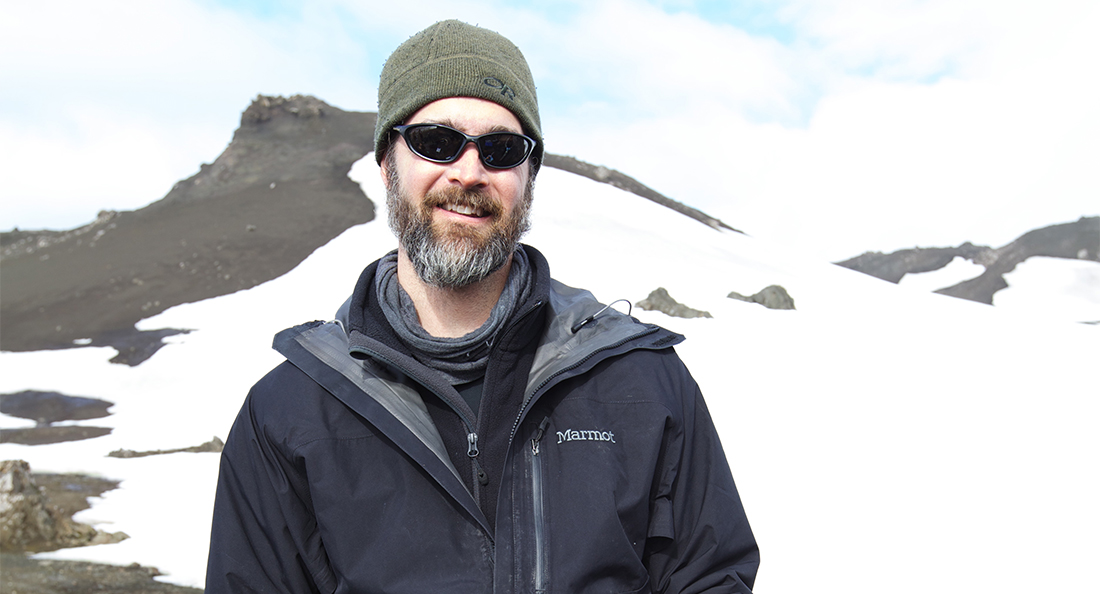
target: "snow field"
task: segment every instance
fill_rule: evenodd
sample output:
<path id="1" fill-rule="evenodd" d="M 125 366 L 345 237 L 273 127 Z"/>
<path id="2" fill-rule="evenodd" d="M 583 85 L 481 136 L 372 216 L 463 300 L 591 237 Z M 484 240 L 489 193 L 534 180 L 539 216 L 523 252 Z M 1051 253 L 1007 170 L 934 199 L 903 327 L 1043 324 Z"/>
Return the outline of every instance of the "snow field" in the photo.
<path id="1" fill-rule="evenodd" d="M 1097 421 L 1100 417 L 1094 379 L 1099 328 L 944 297 L 892 285 L 757 238 L 712 229 L 619 190 L 549 168 L 539 176 L 529 243 L 543 251 L 559 281 L 589 289 L 605 304 L 623 297 L 637 303 L 660 285 L 681 303 L 710 312 L 715 318 L 684 320 L 634 308 L 633 315 L 683 333 L 689 338 L 677 349 L 702 385 L 763 554 L 757 593 L 860 592 L 1090 591 L 1100 529 Z M 111 349 L 0 354 L 0 393 L 34 388 L 115 401 L 111 417 L 81 423 L 115 428 L 111 435 L 87 441 L 31 447 L 0 443 L 0 457 L 26 459 L 35 471 L 86 472 L 123 481 L 77 519 L 132 536 L 124 543 L 59 551 L 41 556 L 157 566 L 168 581 L 202 587 L 218 456 L 185 453 L 134 459 L 106 458 L 113 449 L 153 450 L 193 446 L 226 434 L 250 385 L 282 359 L 269 348 L 274 332 L 306 321 L 329 318 L 350 293 L 362 266 L 396 246 L 385 222 L 384 195 L 371 154 L 351 171 L 378 207 L 378 220 L 346 231 L 285 276 L 245 292 L 176 307 L 142 323 L 140 328 L 192 328 L 137 368 L 109 364 Z M 784 285 L 796 301 L 797 311 L 776 311 L 726 298 L 729 291 L 751 294 L 770 284 Z M 1021 265 L 1006 297 L 1035 272 Z M 4 427 L 27 426 L 23 420 L 0 417 Z M 1045 306 L 1033 299 L 1019 310 Z"/>

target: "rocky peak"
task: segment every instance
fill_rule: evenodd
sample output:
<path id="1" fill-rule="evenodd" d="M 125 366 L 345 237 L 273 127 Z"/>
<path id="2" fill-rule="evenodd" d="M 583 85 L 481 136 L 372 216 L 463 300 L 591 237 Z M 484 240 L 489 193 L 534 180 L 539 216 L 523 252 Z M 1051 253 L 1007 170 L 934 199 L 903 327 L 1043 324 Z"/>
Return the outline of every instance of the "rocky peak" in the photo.
<path id="1" fill-rule="evenodd" d="M 331 108 L 328 104 L 312 96 L 296 95 L 290 97 L 258 95 L 246 110 L 242 113 L 241 122 L 242 127 L 257 125 L 283 115 L 303 119 L 319 118 L 324 116 L 326 110 Z"/>
<path id="2" fill-rule="evenodd" d="M 311 96 L 296 95 L 289 97 L 259 95 L 242 113 L 241 123 L 228 147 L 212 164 L 201 164 L 199 174 L 178 183 L 167 197 L 166 201 L 195 200 L 263 187 L 274 189 L 278 184 L 299 180 L 321 180 L 331 177 L 334 169 L 340 177 L 346 176 L 353 163 L 372 150 L 376 113 L 346 112 Z"/>

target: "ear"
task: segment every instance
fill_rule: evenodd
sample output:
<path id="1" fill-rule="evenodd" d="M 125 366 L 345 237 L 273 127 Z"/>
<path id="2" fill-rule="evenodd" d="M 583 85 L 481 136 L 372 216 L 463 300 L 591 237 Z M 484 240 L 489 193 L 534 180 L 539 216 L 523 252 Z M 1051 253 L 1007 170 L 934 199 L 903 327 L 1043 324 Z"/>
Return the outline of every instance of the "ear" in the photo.
<path id="1" fill-rule="evenodd" d="M 381 161 L 380 166 L 380 172 L 381 178 L 385 187 L 389 188 L 389 173 L 388 160 L 385 155 L 384 155 Z"/>

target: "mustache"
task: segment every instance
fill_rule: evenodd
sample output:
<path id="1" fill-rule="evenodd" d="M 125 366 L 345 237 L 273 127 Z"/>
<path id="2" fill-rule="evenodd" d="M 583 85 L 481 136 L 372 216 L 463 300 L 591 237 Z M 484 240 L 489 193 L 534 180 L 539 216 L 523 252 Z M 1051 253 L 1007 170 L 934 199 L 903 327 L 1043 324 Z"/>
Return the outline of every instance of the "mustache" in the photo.
<path id="1" fill-rule="evenodd" d="M 441 207 L 446 204 L 451 204 L 468 207 L 484 212 L 492 218 L 498 218 L 504 214 L 503 204 L 482 191 L 453 187 L 427 193 L 422 202 L 425 213 L 436 207 Z"/>

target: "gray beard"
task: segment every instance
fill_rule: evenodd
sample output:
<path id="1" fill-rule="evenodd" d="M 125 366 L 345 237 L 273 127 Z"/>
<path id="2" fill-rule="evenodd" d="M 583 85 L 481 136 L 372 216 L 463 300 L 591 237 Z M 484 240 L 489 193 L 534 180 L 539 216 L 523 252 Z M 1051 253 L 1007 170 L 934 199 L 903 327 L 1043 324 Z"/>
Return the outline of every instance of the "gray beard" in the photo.
<path id="1" fill-rule="evenodd" d="M 457 289 L 482 281 L 505 265 L 516 249 L 521 238 L 530 227 L 529 212 L 533 189 L 533 178 L 510 216 L 501 212 L 499 206 L 491 203 L 487 197 L 477 192 L 459 191 L 446 194 L 449 199 L 484 205 L 495 219 L 486 236 L 472 231 L 433 225 L 430 206 L 417 208 L 407 196 L 394 167 L 390 167 L 390 182 L 387 188 L 388 223 L 410 260 L 419 278 L 430 286 L 447 289 Z M 443 197 L 430 195 L 420 204 L 432 204 L 443 201 Z"/>

